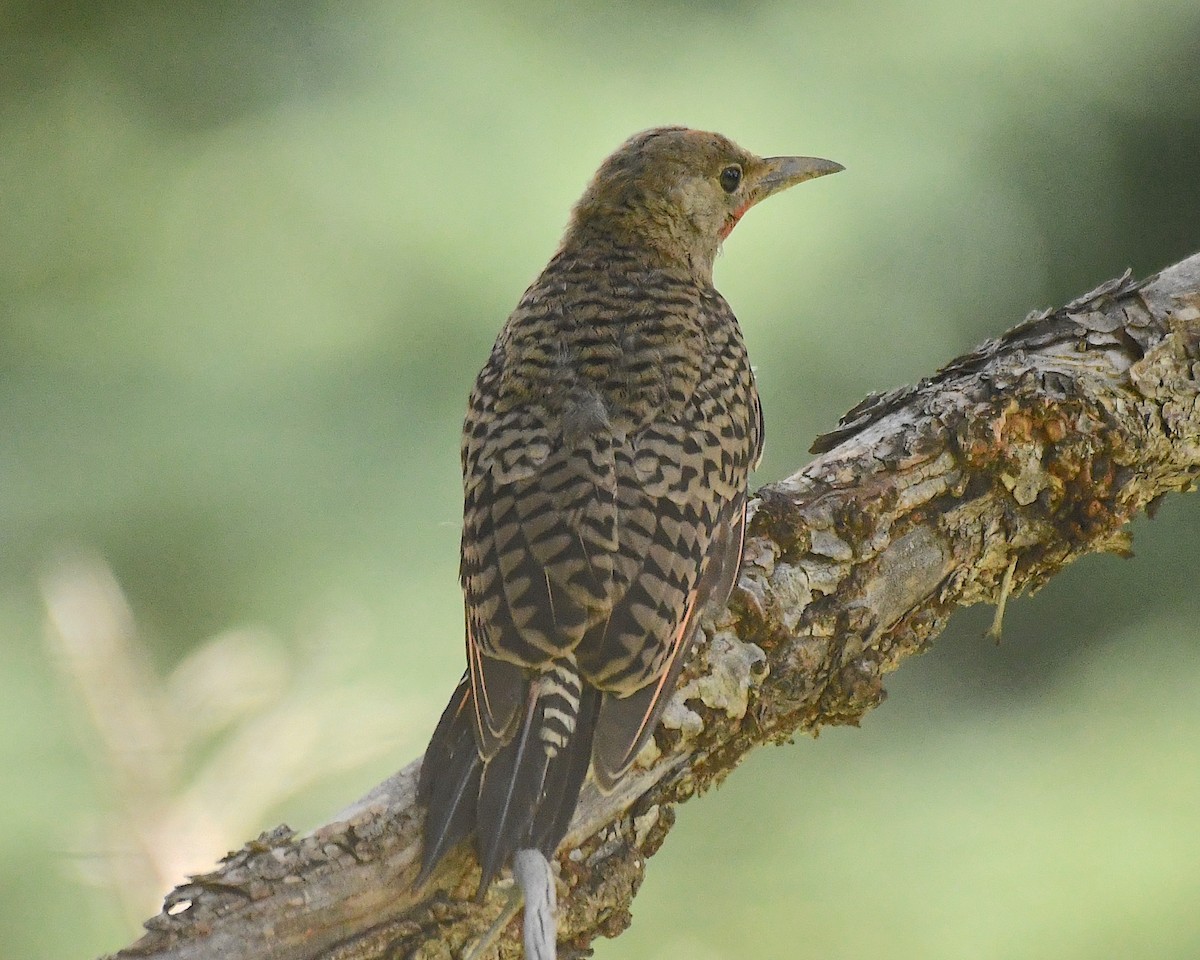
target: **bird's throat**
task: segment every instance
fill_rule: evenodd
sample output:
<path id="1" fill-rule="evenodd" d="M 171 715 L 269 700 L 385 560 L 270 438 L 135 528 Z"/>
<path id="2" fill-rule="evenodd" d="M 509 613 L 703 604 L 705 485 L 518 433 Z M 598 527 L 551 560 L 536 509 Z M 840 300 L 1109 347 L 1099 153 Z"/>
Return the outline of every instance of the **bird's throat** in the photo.
<path id="1" fill-rule="evenodd" d="M 733 211 L 726 219 L 719 232 L 719 236 L 722 241 L 728 237 L 734 228 L 752 204 L 749 201 Z"/>

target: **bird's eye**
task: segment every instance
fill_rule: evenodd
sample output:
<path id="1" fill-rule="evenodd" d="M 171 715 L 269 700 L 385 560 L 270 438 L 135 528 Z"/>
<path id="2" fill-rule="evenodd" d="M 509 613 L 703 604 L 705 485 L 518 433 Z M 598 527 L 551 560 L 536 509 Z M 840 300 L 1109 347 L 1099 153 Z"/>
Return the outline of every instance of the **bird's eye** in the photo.
<path id="1" fill-rule="evenodd" d="M 736 191 L 742 179 L 742 169 L 736 165 L 729 165 L 720 172 L 719 180 L 722 187 L 727 193 L 732 193 Z"/>

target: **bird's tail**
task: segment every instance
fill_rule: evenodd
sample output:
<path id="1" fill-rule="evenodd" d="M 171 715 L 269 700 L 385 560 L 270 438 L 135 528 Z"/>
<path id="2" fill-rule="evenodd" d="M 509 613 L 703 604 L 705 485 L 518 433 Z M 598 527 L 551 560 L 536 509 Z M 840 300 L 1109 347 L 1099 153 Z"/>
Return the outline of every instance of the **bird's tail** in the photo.
<path id="1" fill-rule="evenodd" d="M 476 807 L 483 764 L 476 745 L 469 676 L 464 675 L 442 715 L 424 755 L 418 783 L 417 797 L 427 808 L 422 857 L 422 869 L 416 881 L 418 885 L 424 882 L 445 854 L 475 829 Z"/>
<path id="2" fill-rule="evenodd" d="M 561 659 L 531 678 L 524 678 L 524 710 L 512 735 L 485 761 L 479 752 L 477 720 L 470 677 L 463 677 L 427 748 L 417 795 L 428 807 L 420 879 L 426 879 L 449 848 L 474 831 L 481 868 L 480 896 L 517 849 L 537 849 L 550 858 L 567 831 L 590 760 L 600 693 L 582 679 L 573 661 Z"/>

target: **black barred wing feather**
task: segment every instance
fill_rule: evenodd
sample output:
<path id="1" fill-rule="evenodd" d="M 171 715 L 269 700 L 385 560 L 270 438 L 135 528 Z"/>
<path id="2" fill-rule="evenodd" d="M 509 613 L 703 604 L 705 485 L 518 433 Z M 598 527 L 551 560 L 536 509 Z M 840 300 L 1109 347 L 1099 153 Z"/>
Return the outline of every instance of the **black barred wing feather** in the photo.
<path id="1" fill-rule="evenodd" d="M 600 790 L 611 791 L 632 765 L 642 747 L 649 740 L 674 688 L 689 648 L 697 632 L 699 617 L 707 605 L 725 603 L 734 583 L 741 558 L 744 539 L 746 500 L 744 494 L 724 511 L 699 570 L 699 575 L 678 592 L 679 609 L 664 610 L 661 602 L 653 615 L 665 632 L 652 652 L 639 651 L 619 629 L 622 619 L 631 626 L 628 611 L 640 604 L 644 612 L 650 608 L 633 595 L 614 614 L 618 630 L 609 621 L 598 635 L 603 647 L 622 646 L 626 663 L 641 667 L 635 675 L 643 683 L 625 694 L 612 689 L 603 695 L 592 748 L 592 771 Z M 645 573 L 645 579 L 659 579 L 656 571 Z M 596 658 L 608 667 L 602 656 Z"/>

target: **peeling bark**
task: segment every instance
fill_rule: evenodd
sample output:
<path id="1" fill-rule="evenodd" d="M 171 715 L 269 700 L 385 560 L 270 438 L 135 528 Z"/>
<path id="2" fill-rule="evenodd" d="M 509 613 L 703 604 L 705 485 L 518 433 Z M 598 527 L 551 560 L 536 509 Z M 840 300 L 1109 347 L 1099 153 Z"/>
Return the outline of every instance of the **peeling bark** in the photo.
<path id="1" fill-rule="evenodd" d="M 726 777 L 751 748 L 831 724 L 854 724 L 884 697 L 883 677 L 940 633 L 955 608 L 1036 590 L 1067 564 L 1090 551 L 1129 552 L 1128 521 L 1168 492 L 1189 490 L 1200 473 L 1200 253 L 1139 284 L 1127 274 L 1054 311 L 1042 311 L 914 386 L 866 399 L 812 447 L 819 457 L 795 475 L 758 492 L 739 585 L 729 605 L 711 621 L 656 737 L 618 792 L 605 798 L 588 787 L 558 859 L 560 950 L 583 950 L 598 936 L 616 936 L 626 928 L 647 859 L 659 849 L 674 822 L 673 807 Z M 414 800 L 418 760 L 331 821 L 304 835 L 280 826 L 173 891 L 140 940 L 114 957 L 165 960 L 350 960 L 455 957 L 488 927 L 505 903 L 505 883 L 494 884 L 484 904 L 472 902 L 479 871 L 467 844 L 449 856 L 424 890 L 414 890 L 422 813 Z M 518 921 L 497 943 L 502 959 L 521 956 Z"/>

